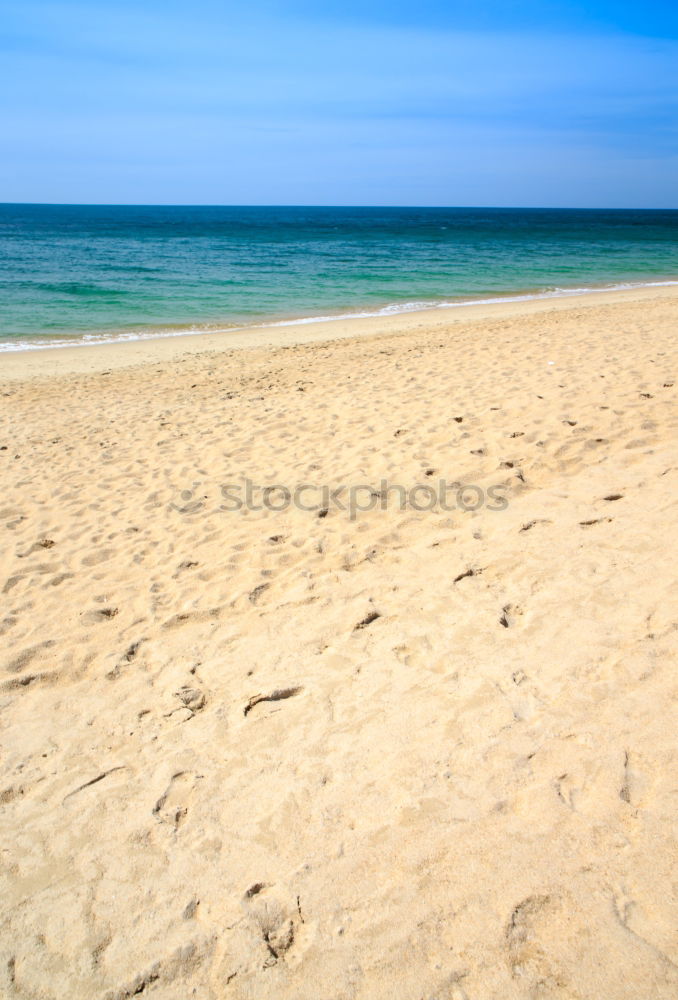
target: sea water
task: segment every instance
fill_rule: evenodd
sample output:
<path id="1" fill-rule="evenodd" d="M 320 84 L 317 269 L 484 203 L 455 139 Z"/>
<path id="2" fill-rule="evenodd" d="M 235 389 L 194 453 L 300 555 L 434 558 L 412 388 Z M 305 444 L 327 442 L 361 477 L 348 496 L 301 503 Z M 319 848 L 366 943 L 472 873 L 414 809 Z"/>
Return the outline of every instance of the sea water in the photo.
<path id="1" fill-rule="evenodd" d="M 556 296 L 610 288 L 678 282 L 678 210 L 566 210 L 556 209 L 82 206 L 18 205 L 0 205 L 0 351 L 174 335 L 321 319 L 394 313 L 432 307 L 449 308 L 469 302 Z"/>

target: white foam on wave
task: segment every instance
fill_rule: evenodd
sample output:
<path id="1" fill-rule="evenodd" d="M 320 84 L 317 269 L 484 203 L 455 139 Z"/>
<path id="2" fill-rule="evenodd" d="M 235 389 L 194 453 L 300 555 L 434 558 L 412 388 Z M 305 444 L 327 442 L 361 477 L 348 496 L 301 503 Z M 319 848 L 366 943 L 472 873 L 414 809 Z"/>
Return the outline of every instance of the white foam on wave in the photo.
<path id="1" fill-rule="evenodd" d="M 153 330 L 122 333 L 85 334 L 76 339 L 13 341 L 0 341 L 0 353 L 73 347 L 83 347 L 99 345 L 221 333 L 231 333 L 345 320 L 390 316 L 421 311 L 560 298 L 577 295 L 678 285 L 678 279 L 642 282 L 628 282 L 600 287 L 558 288 L 547 289 L 539 292 L 474 299 L 461 299 L 450 301 L 418 301 L 391 304 L 375 310 L 355 312 L 345 312 L 252 324 L 244 326 L 212 327 L 188 327 L 171 331 Z"/>

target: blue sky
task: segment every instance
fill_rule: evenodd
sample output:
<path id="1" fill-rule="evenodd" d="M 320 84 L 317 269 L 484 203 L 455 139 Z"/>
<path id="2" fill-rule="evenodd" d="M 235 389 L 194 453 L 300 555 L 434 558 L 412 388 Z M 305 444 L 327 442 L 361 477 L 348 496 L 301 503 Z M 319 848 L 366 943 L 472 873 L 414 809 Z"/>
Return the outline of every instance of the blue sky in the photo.
<path id="1" fill-rule="evenodd" d="M 0 201 L 199 204 L 510 205 L 678 207 L 678 4 L 531 0 L 498 3 L 380 0 L 255 0 L 251 2 L 67 0 L 0 0 Z"/>

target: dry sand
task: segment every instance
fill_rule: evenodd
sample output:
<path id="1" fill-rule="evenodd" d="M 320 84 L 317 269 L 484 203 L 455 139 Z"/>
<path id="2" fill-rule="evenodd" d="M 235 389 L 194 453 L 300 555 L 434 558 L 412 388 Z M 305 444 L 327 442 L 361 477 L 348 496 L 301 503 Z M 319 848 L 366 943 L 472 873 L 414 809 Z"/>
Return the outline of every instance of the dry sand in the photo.
<path id="1" fill-rule="evenodd" d="M 0 612 L 0 996 L 11 998 L 219 1000 L 674 1000 L 678 995 L 677 753 L 676 498 L 676 289 L 260 332 L 234 338 L 200 338 L 2 357 Z M 220 486 L 246 478 L 259 485 L 437 485 L 440 479 L 505 490 L 505 510 L 402 511 L 395 502 L 354 517 L 339 509 L 223 512 Z"/>

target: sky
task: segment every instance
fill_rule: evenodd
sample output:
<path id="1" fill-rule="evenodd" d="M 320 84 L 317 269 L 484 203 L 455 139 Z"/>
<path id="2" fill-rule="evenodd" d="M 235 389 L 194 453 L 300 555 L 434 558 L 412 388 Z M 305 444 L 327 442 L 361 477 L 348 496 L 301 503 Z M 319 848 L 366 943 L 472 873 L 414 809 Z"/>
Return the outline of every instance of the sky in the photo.
<path id="1" fill-rule="evenodd" d="M 227 204 L 513 206 L 678 208 L 678 3 L 530 0 L 471 2 L 452 0 L 221 0 L 0 0 L 0 202 L 139 204 Z"/>

